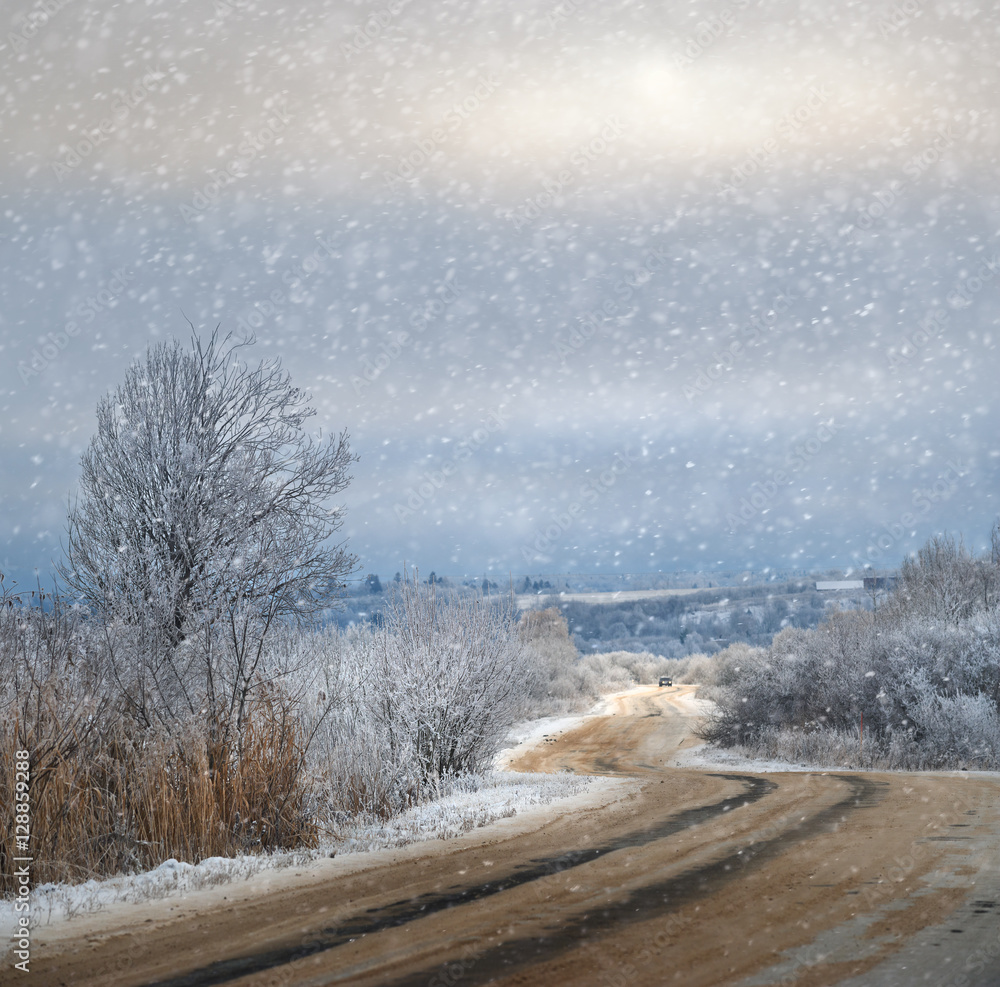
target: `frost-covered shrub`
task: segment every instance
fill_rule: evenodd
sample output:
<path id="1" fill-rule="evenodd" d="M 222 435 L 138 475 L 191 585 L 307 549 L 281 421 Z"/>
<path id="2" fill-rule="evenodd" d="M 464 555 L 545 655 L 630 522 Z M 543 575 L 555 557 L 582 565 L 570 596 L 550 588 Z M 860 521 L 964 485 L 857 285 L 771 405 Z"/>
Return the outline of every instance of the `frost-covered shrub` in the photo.
<path id="1" fill-rule="evenodd" d="M 589 692 L 579 665 L 579 654 L 569 634 L 566 618 L 557 608 L 551 607 L 543 610 L 531 610 L 523 613 L 518 623 L 518 631 L 528 650 L 527 659 L 531 669 L 530 684 L 532 707 L 539 712 L 567 711 L 585 701 Z"/>
<path id="2" fill-rule="evenodd" d="M 746 677 L 748 668 L 754 667 L 759 658 L 765 653 L 765 649 L 757 648 L 743 642 L 736 642 L 714 655 L 696 654 L 685 660 L 687 664 L 681 675 L 675 677 L 675 681 L 700 684 L 704 687 L 698 693 L 704 698 L 713 699 L 715 688 L 728 686 Z"/>
<path id="3" fill-rule="evenodd" d="M 623 651 L 589 654 L 582 659 L 582 666 L 594 675 L 601 691 L 614 691 L 628 688 L 639 683 L 635 669 L 636 662 L 642 660 L 642 655 Z"/>
<path id="4" fill-rule="evenodd" d="M 618 651 L 592 653 L 580 657 L 569 633 L 566 618 L 556 607 L 541 611 L 530 611 L 522 616 L 519 626 L 530 651 L 533 671 L 531 698 L 532 711 L 537 714 L 577 711 L 586 708 L 604 693 L 627 689 L 637 684 L 653 684 L 663 675 L 677 676 L 686 665 L 685 658 L 678 662 L 650 652 Z"/>
<path id="5" fill-rule="evenodd" d="M 982 693 L 970 694 L 960 692 L 952 695 L 940 694 L 922 669 L 913 674 L 911 685 L 912 695 L 908 714 L 913 726 L 912 734 L 935 766 L 960 764 L 992 768 L 1000 765 L 1000 712 L 992 698 Z"/>
<path id="6" fill-rule="evenodd" d="M 902 767 L 996 766 L 1000 734 L 1000 611 L 977 604 L 961 605 L 962 597 L 983 591 L 981 565 L 951 543 L 923 553 L 909 570 L 907 595 L 882 607 L 878 613 L 854 611 L 832 614 L 828 621 L 811 631 L 787 629 L 776 636 L 769 649 L 741 660 L 738 678 L 720 671 L 718 684 L 710 693 L 717 710 L 702 732 L 706 738 L 723 745 L 740 745 L 769 757 L 795 750 L 796 756 L 843 764 L 845 759 L 861 764 Z M 862 719 L 866 750 L 859 750 Z"/>
<path id="7" fill-rule="evenodd" d="M 977 558 L 950 535 L 934 536 L 912 557 L 905 559 L 901 567 L 899 584 L 890 602 L 890 608 L 897 617 L 929 617 L 956 624 L 963 619 L 990 607 L 997 583 L 997 568 L 994 559 Z"/>
<path id="8" fill-rule="evenodd" d="M 378 625 L 352 630 L 342 641 L 340 686 L 345 704 L 331 719 L 321 741 L 326 757 L 332 799 L 345 809 L 375 812 L 387 817 L 435 790 L 443 778 L 482 769 L 492 761 L 512 723 L 524 713 L 533 679 L 529 651 L 518 631 L 513 612 L 501 602 L 456 595 L 419 584 L 414 578 L 397 585 Z"/>

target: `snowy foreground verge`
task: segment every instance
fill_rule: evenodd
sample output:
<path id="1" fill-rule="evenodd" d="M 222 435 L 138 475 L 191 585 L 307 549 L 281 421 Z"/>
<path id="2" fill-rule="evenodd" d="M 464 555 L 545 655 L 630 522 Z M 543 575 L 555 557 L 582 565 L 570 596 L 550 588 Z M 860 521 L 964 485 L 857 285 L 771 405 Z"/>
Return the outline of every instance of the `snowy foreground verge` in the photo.
<path id="1" fill-rule="evenodd" d="M 978 777 L 1000 778 L 999 771 L 946 769 L 920 770 L 901 768 L 868 768 L 860 769 L 832 763 L 827 764 L 785 761 L 751 757 L 739 751 L 716 747 L 706 742 L 682 750 L 673 759 L 671 766 L 685 768 L 725 768 L 761 774 L 778 773 L 833 773 L 838 774 L 873 773 L 948 776 L 959 778 Z"/>
<path id="2" fill-rule="evenodd" d="M 47 884 L 33 888 L 31 899 L 32 926 L 53 926 L 118 905 L 181 897 L 213 887 L 245 881 L 257 875 L 302 872 L 335 855 L 338 862 L 363 866 L 380 852 L 432 840 L 452 839 L 518 815 L 527 823 L 540 810 L 539 823 L 554 801 L 567 809 L 599 799 L 610 801 L 635 787 L 633 783 L 616 779 L 571 774 L 518 773 L 508 770 L 512 760 L 546 736 L 570 730 L 604 708 L 604 700 L 588 714 L 529 721 L 515 725 L 508 738 L 509 746 L 498 753 L 494 770 L 453 780 L 438 799 L 415 807 L 386 822 L 354 820 L 314 850 L 258 855 L 207 858 L 195 865 L 170 859 L 148 872 L 73 885 Z M 13 901 L 1 901 L 0 906 L 0 942 L 6 947 L 16 919 Z"/>

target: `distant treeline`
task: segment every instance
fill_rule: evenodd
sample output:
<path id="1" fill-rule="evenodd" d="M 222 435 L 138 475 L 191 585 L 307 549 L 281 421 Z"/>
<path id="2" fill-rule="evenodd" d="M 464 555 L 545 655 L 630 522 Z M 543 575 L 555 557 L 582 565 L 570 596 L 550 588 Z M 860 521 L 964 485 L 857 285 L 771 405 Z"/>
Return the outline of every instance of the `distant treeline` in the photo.
<path id="1" fill-rule="evenodd" d="M 793 581 L 788 583 L 707 589 L 685 595 L 594 603 L 547 598 L 545 602 L 558 607 L 566 619 L 575 644 L 581 652 L 646 651 L 672 658 L 699 652 L 712 653 L 735 641 L 766 645 L 777 632 L 786 627 L 812 628 L 825 618 L 825 598 L 815 590 L 813 581 Z"/>
<path id="2" fill-rule="evenodd" d="M 559 588 L 545 580 L 522 577 L 503 586 L 485 579 L 482 584 L 468 581 L 461 586 L 432 572 L 420 582 L 451 592 L 503 596 L 513 590 L 516 595 L 534 594 L 538 601 L 536 608 L 556 607 L 565 617 L 574 643 L 581 653 L 621 652 L 651 652 L 671 659 L 697 653 L 712 654 L 734 642 L 766 647 L 775 634 L 786 628 L 815 628 L 828 614 L 831 603 L 847 609 L 872 607 L 871 594 L 860 591 L 833 595 L 816 592 L 814 577 L 737 586 L 719 586 L 702 576 L 701 587 L 680 595 L 600 602 L 570 601 L 559 595 Z M 370 575 L 344 601 L 344 608 L 330 613 L 328 619 L 343 628 L 353 624 L 378 623 L 387 595 L 398 582 L 395 578 L 382 583 L 377 575 Z"/>

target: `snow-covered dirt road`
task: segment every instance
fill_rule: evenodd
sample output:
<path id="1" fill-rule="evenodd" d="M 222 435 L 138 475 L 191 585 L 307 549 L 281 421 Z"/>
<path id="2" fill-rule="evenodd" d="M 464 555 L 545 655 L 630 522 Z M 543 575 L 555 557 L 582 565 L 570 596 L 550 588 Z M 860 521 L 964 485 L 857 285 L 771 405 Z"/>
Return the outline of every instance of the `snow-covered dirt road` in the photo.
<path id="1" fill-rule="evenodd" d="M 324 985 L 328 984 L 466 987 L 482 984 L 681 985 L 941 985 L 977 987 L 1000 984 L 1000 778 L 965 774 L 757 773 L 735 768 L 681 767 L 698 709 L 690 687 L 634 689 L 609 701 L 606 712 L 514 754 L 513 769 L 632 776 L 642 785 L 599 790 L 449 841 L 428 843 L 255 879 L 188 897 L 117 909 L 37 933 L 29 982 L 50 985 Z"/>

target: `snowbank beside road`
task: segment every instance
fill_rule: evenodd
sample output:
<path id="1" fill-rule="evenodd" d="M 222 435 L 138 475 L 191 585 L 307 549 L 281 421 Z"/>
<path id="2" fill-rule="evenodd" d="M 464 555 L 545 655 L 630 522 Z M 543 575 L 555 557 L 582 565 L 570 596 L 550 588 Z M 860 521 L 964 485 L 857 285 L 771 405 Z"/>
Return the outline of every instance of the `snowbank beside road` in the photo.
<path id="1" fill-rule="evenodd" d="M 509 739 L 514 745 L 499 752 L 495 771 L 453 779 L 445 787 L 442 798 L 416 806 L 389 821 L 352 819 L 336 834 L 329 836 L 317 850 L 266 855 L 247 855 L 234 858 L 211 857 L 195 865 L 170 859 L 148 872 L 74 884 L 45 884 L 32 889 L 32 923 L 51 925 L 81 915 L 97 912 L 112 904 L 182 896 L 214 886 L 247 879 L 262 872 L 308 867 L 312 861 L 333 856 L 357 855 L 436 839 L 449 839 L 550 804 L 621 784 L 607 779 L 563 773 L 553 775 L 510 772 L 506 768 L 515 756 L 538 743 L 544 735 L 565 732 L 602 710 L 604 700 L 587 714 L 518 723 Z M 1 901 L 0 906 L 0 941 L 6 942 L 15 925 L 14 901 Z"/>

